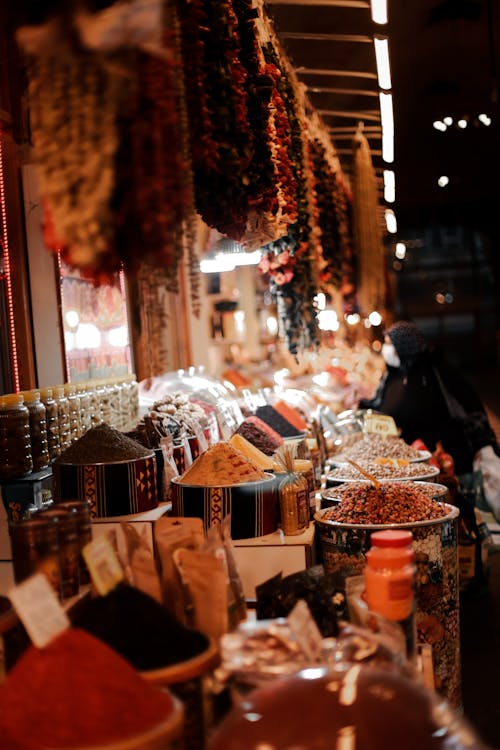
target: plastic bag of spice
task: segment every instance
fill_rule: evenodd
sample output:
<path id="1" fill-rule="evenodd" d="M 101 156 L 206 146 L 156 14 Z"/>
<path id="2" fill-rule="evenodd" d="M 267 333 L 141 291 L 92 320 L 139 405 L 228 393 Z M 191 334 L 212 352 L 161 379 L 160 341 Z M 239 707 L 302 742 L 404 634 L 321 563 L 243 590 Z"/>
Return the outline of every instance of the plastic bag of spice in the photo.
<path id="1" fill-rule="evenodd" d="M 228 514 L 221 524 L 214 525 L 209 528 L 206 541 L 202 551 L 213 555 L 222 562 L 226 574 L 227 584 L 228 624 L 229 630 L 234 629 L 240 621 L 246 619 L 246 603 L 232 545 L 232 541 L 230 533 L 230 518 Z"/>
<path id="2" fill-rule="evenodd" d="M 127 579 L 131 584 L 159 602 L 163 601 L 159 574 L 151 547 L 148 542 L 146 529 L 142 528 L 140 534 L 133 524 L 121 521 L 119 529 L 124 538 L 127 552 L 126 559 L 121 559 Z M 117 544 L 120 551 L 121 544 Z"/>
<path id="3" fill-rule="evenodd" d="M 175 518 L 163 516 L 156 521 L 153 528 L 154 541 L 157 557 L 159 561 L 162 597 L 163 604 L 172 615 L 180 622 L 186 622 L 182 583 L 173 560 L 173 554 L 176 549 L 183 549 L 198 550 L 204 545 L 205 538 L 202 520 L 197 518 Z"/>
<path id="4" fill-rule="evenodd" d="M 224 633 L 228 632 L 229 620 L 228 622 L 227 576 L 222 561 L 209 553 L 186 549 L 177 549 L 173 554 L 173 559 L 181 577 L 185 599 L 185 608 L 188 626 L 197 630 L 214 639 L 219 639 Z"/>
<path id="5" fill-rule="evenodd" d="M 173 450 L 173 438 L 170 436 L 161 438 L 160 445 L 163 457 L 163 472 L 162 493 L 161 502 L 167 502 L 170 498 L 170 482 L 173 477 L 180 476 L 174 459 Z"/>

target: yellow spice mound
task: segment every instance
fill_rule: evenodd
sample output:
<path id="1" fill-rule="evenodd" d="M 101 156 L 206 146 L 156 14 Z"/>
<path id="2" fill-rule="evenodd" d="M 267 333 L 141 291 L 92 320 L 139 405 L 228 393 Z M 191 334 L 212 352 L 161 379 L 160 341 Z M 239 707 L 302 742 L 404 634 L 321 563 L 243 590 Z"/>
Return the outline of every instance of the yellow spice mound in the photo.
<path id="1" fill-rule="evenodd" d="M 234 434 L 229 441 L 231 445 L 254 463 L 259 468 L 266 471 L 280 471 L 280 467 L 272 458 L 268 456 L 244 437 L 238 434 Z"/>
<path id="2" fill-rule="evenodd" d="M 213 486 L 238 484 L 266 479 L 267 475 L 248 458 L 228 443 L 222 442 L 216 444 L 200 455 L 186 472 L 180 478 L 180 483 L 203 486 Z"/>

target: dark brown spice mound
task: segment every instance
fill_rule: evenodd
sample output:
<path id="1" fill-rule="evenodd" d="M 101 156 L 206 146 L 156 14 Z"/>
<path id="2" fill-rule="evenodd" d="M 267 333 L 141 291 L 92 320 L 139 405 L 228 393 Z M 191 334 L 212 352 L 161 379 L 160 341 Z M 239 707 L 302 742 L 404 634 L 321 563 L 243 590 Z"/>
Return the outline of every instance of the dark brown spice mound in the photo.
<path id="1" fill-rule="evenodd" d="M 110 463 L 138 459 L 150 455 L 151 451 L 112 427 L 104 423 L 90 430 L 63 452 L 57 460 L 57 463 L 75 464 Z"/>

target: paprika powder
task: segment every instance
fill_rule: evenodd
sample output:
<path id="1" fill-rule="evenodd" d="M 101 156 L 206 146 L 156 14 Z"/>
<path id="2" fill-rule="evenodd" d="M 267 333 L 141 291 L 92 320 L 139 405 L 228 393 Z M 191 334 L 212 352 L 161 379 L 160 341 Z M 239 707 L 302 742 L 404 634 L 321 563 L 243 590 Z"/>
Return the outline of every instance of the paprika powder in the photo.
<path id="1" fill-rule="evenodd" d="M 8 675 L 0 691 L 0 737 L 12 737 L 12 749 L 32 750 L 34 737 L 38 748 L 59 748 L 90 747 L 133 737 L 153 728 L 167 719 L 174 713 L 175 705 L 171 696 L 147 683 L 125 659 L 93 636 L 78 628 L 69 628 L 42 649 L 30 646 Z"/>

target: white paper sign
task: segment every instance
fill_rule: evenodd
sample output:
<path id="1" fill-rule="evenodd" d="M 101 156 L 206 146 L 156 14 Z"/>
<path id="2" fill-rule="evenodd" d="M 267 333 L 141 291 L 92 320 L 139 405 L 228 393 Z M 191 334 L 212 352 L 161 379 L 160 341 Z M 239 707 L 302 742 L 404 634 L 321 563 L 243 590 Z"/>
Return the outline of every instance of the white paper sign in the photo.
<path id="1" fill-rule="evenodd" d="M 110 591 L 120 582 L 124 579 L 124 573 L 122 567 L 109 539 L 105 536 L 99 536 L 83 548 L 82 553 L 88 568 L 92 581 L 100 595 L 104 596 Z"/>
<path id="2" fill-rule="evenodd" d="M 70 622 L 46 576 L 42 573 L 37 573 L 10 590 L 8 596 L 34 645 L 41 649 L 70 626 Z"/>

